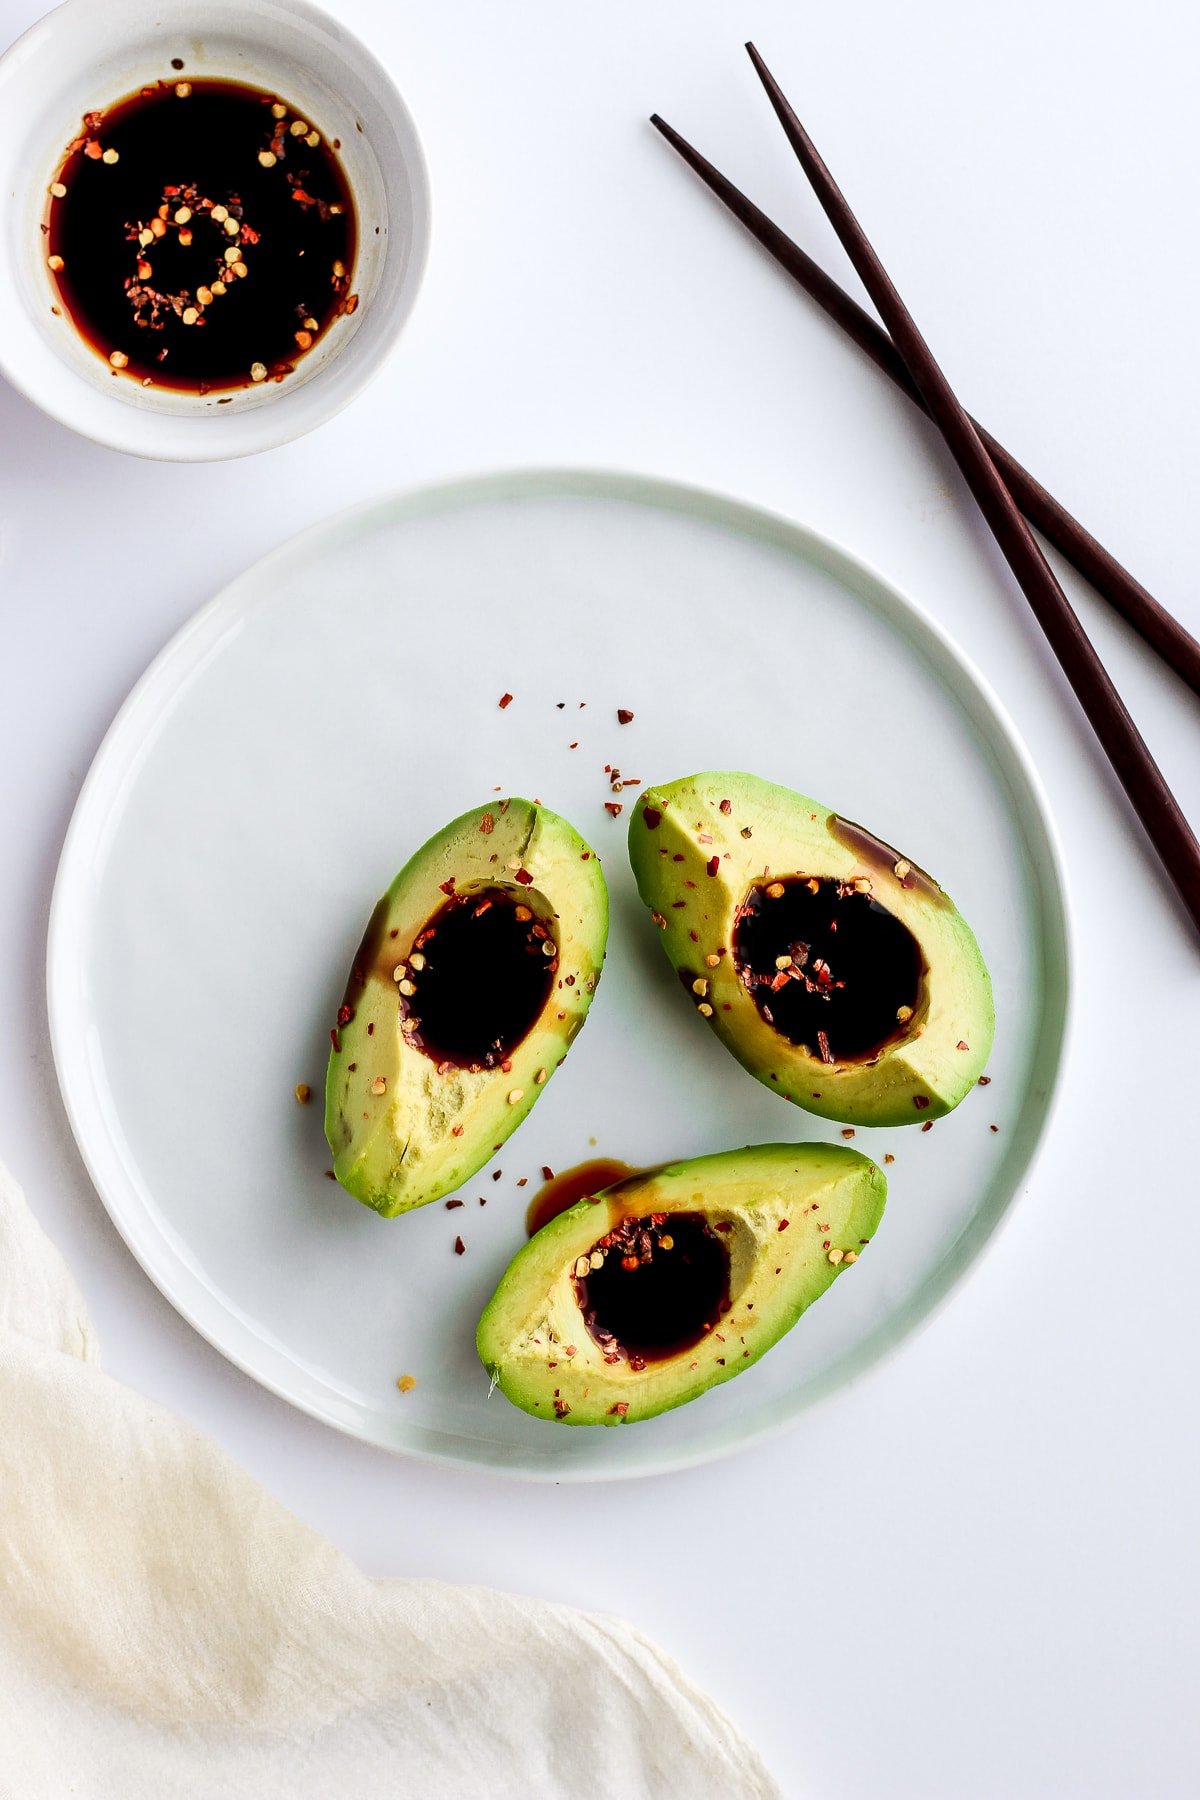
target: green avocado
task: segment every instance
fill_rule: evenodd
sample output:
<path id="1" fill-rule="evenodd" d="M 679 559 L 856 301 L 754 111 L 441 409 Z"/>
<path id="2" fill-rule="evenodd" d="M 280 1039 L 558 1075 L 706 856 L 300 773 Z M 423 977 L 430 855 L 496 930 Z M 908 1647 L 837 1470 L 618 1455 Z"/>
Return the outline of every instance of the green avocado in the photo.
<path id="1" fill-rule="evenodd" d="M 638 889 L 695 1010 L 750 1073 L 806 1111 L 847 1123 L 877 1126 L 928 1122 L 950 1111 L 968 1094 L 986 1064 L 995 1031 L 991 982 L 978 945 L 965 920 L 933 879 L 874 835 L 803 795 L 744 773 L 706 772 L 646 790 L 632 809 L 628 849 Z"/>
<path id="2" fill-rule="evenodd" d="M 384 1216 L 392 1216 L 449 1195 L 489 1159 L 527 1114 L 585 1020 L 604 960 L 608 925 L 608 894 L 598 857 L 566 821 L 537 802 L 514 798 L 463 814 L 417 851 L 376 906 L 354 959 L 332 1040 L 326 1083 L 325 1129 L 339 1183 Z"/>
<path id="3" fill-rule="evenodd" d="M 573 1425 L 631 1423 L 674 1408 L 745 1371 L 776 1343 L 860 1254 L 880 1223 L 886 1196 L 886 1178 L 869 1159 L 845 1147 L 809 1144 L 755 1146 L 675 1163 L 631 1177 L 579 1202 L 542 1228 L 514 1257 L 479 1322 L 476 1345 L 483 1365 L 509 1400 L 532 1415 Z"/>

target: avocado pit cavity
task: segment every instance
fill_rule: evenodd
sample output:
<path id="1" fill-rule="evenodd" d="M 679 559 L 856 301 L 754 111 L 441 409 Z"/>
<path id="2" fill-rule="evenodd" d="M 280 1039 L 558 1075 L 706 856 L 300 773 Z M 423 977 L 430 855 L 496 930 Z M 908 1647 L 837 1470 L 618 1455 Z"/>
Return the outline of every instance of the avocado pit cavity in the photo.
<path id="1" fill-rule="evenodd" d="M 725 1243 L 700 1212 L 656 1212 L 640 1217 L 627 1217 L 577 1259 L 574 1268 L 575 1295 L 588 1330 L 609 1363 L 626 1360 L 634 1371 L 692 1347 L 707 1335 L 730 1308 L 730 1257 Z"/>
<path id="2" fill-rule="evenodd" d="M 558 968 L 558 948 L 552 923 L 540 917 L 529 893 L 496 885 L 482 885 L 453 895 L 425 923 L 406 958 L 395 967 L 403 1029 L 411 1044 L 437 1063 L 479 1072 L 502 1065 L 524 1040 L 540 1016 L 551 993 Z"/>
<path id="3" fill-rule="evenodd" d="M 764 1021 L 788 1041 L 828 1064 L 866 1061 L 909 1034 L 923 999 L 925 967 L 918 941 L 902 922 L 871 896 L 867 881 L 846 882 L 798 874 L 761 881 L 750 887 L 737 913 L 732 949 L 736 971 Z"/>

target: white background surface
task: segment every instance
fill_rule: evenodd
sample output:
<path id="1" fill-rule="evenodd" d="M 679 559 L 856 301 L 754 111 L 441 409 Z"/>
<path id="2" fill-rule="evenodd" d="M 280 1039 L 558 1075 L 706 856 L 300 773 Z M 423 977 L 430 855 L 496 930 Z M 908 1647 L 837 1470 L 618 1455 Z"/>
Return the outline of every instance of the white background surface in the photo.
<path id="1" fill-rule="evenodd" d="M 435 245 L 426 291 L 394 362 L 364 400 L 312 438 L 249 463 L 196 469 L 142 465 L 76 441 L 3 390 L 0 983 L 0 1148 L 81 1280 L 113 1372 L 187 1415 L 370 1571 L 480 1581 L 623 1612 L 654 1634 L 759 1742 L 790 1796 L 1184 1796 L 1200 1781 L 1195 1703 L 1197 1250 L 1194 1024 L 1200 994 L 1200 951 L 1158 878 L 1083 724 L 929 430 L 719 211 L 643 121 L 657 107 L 819 254 L 842 268 L 739 45 L 753 34 L 817 139 L 967 403 L 1178 612 L 1200 630 L 1190 571 L 1200 445 L 1193 332 L 1197 166 L 1193 89 L 1200 30 L 1178 4 L 1129 9 L 1064 0 L 860 4 L 846 18 L 777 1 L 438 7 L 340 0 L 339 11 L 390 64 L 424 131 L 434 183 Z M 49 1056 L 43 992 L 44 924 L 55 864 L 79 780 L 126 689 L 175 628 L 234 572 L 312 518 L 382 489 L 492 465 L 557 461 L 629 465 L 744 493 L 840 537 L 925 602 L 987 671 L 1025 733 L 1055 802 L 1073 882 L 1079 943 L 1076 1027 L 1062 1107 L 1030 1192 L 988 1260 L 932 1327 L 892 1364 L 779 1440 L 727 1464 L 619 1489 L 521 1487 L 391 1460 L 312 1423 L 253 1387 L 180 1322 L 132 1263 L 91 1192 L 65 1127 Z M 1190 815 L 1200 820 L 1200 708 L 1073 580 L 1086 620 Z M 37 5 L 0 0 L 5 38 L 33 20 Z"/>

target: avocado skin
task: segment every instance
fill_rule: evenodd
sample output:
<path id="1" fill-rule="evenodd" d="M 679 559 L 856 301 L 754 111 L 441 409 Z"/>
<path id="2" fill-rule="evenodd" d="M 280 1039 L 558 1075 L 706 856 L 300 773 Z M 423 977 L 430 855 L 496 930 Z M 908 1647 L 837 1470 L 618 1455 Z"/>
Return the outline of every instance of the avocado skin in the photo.
<path id="1" fill-rule="evenodd" d="M 477 1351 L 491 1379 L 512 1403 L 533 1416 L 571 1425 L 617 1425 L 637 1422 L 684 1404 L 752 1367 L 864 1252 L 883 1218 L 886 1178 L 869 1158 L 842 1146 L 773 1144 L 752 1146 L 671 1164 L 624 1180 L 594 1199 L 584 1199 L 545 1226 L 514 1256 L 478 1324 Z M 730 1309 L 717 1335 L 635 1371 L 624 1361 L 609 1365 L 585 1324 L 575 1293 L 573 1264 L 624 1218 L 697 1211 L 733 1229 L 721 1234 L 731 1256 Z"/>
<path id="2" fill-rule="evenodd" d="M 991 1051 L 995 1021 L 990 977 L 974 935 L 952 901 L 932 878 L 873 834 L 802 794 L 743 772 L 710 771 L 645 789 L 632 809 L 627 846 L 638 891 L 652 918 L 664 951 L 690 993 L 694 977 L 708 982 L 703 1020 L 740 1063 L 764 1085 L 805 1110 L 839 1122 L 867 1126 L 927 1123 L 951 1111 L 975 1085 Z M 739 977 L 730 954 L 739 906 L 767 869 L 774 878 L 797 874 L 840 881 L 868 880 L 873 898 L 903 922 L 919 943 L 925 966 L 924 995 L 908 1030 L 870 1060 L 828 1065 L 768 1026 Z"/>
<path id="3" fill-rule="evenodd" d="M 472 809 L 450 823 L 414 853 L 375 907 L 350 969 L 327 1067 L 324 1126 L 339 1184 L 386 1218 L 450 1195 L 497 1151 L 532 1108 L 584 1023 L 603 966 L 608 930 L 608 894 L 599 858 L 568 822 L 538 802 L 517 798 Z M 559 947 L 556 979 L 538 1019 L 507 1060 L 510 1066 L 474 1071 L 454 1066 L 443 1072 L 403 1034 L 394 968 L 410 958 L 414 938 L 446 902 L 448 892 L 468 893 L 472 886 L 505 888 L 551 924 Z"/>

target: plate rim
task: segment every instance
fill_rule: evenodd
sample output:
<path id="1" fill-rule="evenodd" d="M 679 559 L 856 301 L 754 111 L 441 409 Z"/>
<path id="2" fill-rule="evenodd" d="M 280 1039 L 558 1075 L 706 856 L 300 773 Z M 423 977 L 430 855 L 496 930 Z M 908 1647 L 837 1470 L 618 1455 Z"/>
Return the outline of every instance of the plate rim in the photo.
<path id="1" fill-rule="evenodd" d="M 616 465 L 535 463 L 506 465 L 383 490 L 308 524 L 238 571 L 192 613 L 154 654 L 105 729 L 72 809 L 56 868 L 47 921 L 46 1004 L 55 1074 L 71 1133 L 97 1197 L 129 1253 L 160 1294 L 202 1339 L 255 1384 L 327 1427 L 383 1453 L 508 1480 L 568 1484 L 604 1483 L 655 1478 L 712 1463 L 768 1443 L 885 1366 L 922 1335 L 974 1276 L 1027 1193 L 1058 1109 L 1075 1018 L 1075 922 L 1059 829 L 1040 774 L 1013 718 L 985 675 L 941 622 L 877 565 L 803 519 L 735 492 Z M 214 1336 L 167 1270 L 158 1271 L 91 1146 L 86 1127 L 87 1065 L 74 1048 L 66 997 L 72 904 L 86 917 L 87 858 L 76 872 L 85 833 L 108 782 L 110 766 L 127 779 L 142 757 L 127 755 L 121 742 L 128 724 L 194 638 L 204 636 L 227 612 L 235 616 L 248 610 L 240 590 L 257 587 L 263 604 L 272 589 L 262 578 L 313 543 L 377 516 L 420 518 L 491 500 L 563 497 L 620 500 L 723 524 L 763 542 L 765 526 L 773 542 L 819 563 L 829 574 L 857 576 L 862 604 L 874 604 L 861 589 L 874 589 L 917 629 L 917 650 L 934 647 L 943 660 L 965 676 L 1025 783 L 1047 854 L 1042 884 L 1041 927 L 1057 926 L 1058 1042 L 1037 1133 L 1022 1154 L 1007 1198 L 963 1265 L 941 1266 L 925 1282 L 931 1297 L 863 1364 L 849 1357 L 823 1390 L 736 1441 L 667 1450 L 631 1469 L 616 1465 L 580 1468 L 524 1459 L 494 1461 L 428 1445 L 385 1441 L 285 1386 Z"/>

